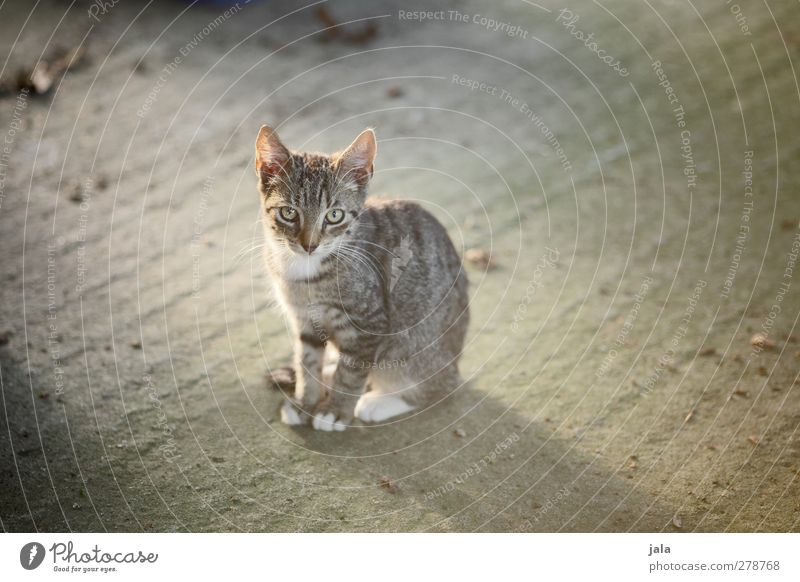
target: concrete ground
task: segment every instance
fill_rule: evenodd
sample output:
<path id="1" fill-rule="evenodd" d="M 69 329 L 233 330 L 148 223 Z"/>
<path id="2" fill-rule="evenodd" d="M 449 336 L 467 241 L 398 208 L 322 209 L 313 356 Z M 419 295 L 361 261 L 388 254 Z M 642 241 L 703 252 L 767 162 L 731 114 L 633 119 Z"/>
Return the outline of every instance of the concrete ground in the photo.
<path id="1" fill-rule="evenodd" d="M 800 171 L 800 91 L 796 77 L 800 32 L 796 2 L 771 0 L 762 6 L 721 2 L 573 2 L 566 12 L 555 1 L 438 2 L 440 12 L 421 22 L 405 2 L 327 2 L 327 14 L 290 2 L 254 2 L 224 15 L 225 6 L 167 2 L 91 3 L 46 0 L 0 3 L 3 79 L 61 47 L 87 46 L 86 58 L 42 96 L 10 91 L 0 98 L 0 223 L 2 227 L 0 361 L 0 522 L 6 531 L 800 531 L 800 424 L 797 266 Z M 443 221 L 458 248 L 490 251 L 495 268 L 469 264 L 473 320 L 463 361 L 466 385 L 435 409 L 382 426 L 361 426 L 336 434 L 286 428 L 277 420 L 282 394 L 265 389 L 264 372 L 289 360 L 292 340 L 270 297 L 261 265 L 252 144 L 261 123 L 272 123 L 293 148 L 341 149 L 365 126 L 375 127 L 380 141 L 373 194 L 418 199 Z"/>

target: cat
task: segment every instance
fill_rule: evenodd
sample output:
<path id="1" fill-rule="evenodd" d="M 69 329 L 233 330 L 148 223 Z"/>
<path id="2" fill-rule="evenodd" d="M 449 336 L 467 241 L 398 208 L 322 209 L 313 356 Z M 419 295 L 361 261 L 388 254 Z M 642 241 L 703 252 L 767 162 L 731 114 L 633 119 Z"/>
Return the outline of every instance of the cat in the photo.
<path id="1" fill-rule="evenodd" d="M 342 152 L 329 155 L 288 151 L 273 128 L 263 125 L 256 140 L 256 167 L 261 203 L 266 268 L 278 300 L 289 321 L 295 341 L 293 370 L 278 371 L 283 386 L 294 384 L 294 392 L 281 406 L 281 421 L 289 425 L 311 424 L 318 431 L 343 431 L 356 418 L 365 423 L 378 423 L 433 404 L 461 385 L 458 365 L 469 321 L 468 282 L 460 258 L 442 224 L 414 201 L 366 199 L 377 149 L 375 133 L 367 128 Z"/>

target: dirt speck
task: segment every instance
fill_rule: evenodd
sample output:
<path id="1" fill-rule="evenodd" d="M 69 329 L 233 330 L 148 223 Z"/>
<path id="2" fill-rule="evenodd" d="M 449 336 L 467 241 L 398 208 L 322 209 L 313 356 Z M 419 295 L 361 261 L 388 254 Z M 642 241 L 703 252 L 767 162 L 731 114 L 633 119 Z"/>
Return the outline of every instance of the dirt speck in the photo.
<path id="1" fill-rule="evenodd" d="M 350 27 L 346 27 L 335 18 L 327 8 L 323 6 L 316 9 L 314 13 L 315 17 L 326 27 L 323 38 L 328 41 L 336 40 L 349 44 L 361 45 L 373 40 L 377 35 L 378 30 L 377 26 L 374 22 L 370 22 L 357 29 Z"/>
<path id="2" fill-rule="evenodd" d="M 495 262 L 493 261 L 489 252 L 483 249 L 473 248 L 465 252 L 464 258 L 467 263 L 473 266 L 487 270 L 493 270 L 496 266 Z"/>
<path id="3" fill-rule="evenodd" d="M 395 482 L 389 477 L 384 475 L 379 478 L 378 483 L 379 487 L 384 490 L 392 494 L 396 494 L 398 492 L 398 488 Z"/>

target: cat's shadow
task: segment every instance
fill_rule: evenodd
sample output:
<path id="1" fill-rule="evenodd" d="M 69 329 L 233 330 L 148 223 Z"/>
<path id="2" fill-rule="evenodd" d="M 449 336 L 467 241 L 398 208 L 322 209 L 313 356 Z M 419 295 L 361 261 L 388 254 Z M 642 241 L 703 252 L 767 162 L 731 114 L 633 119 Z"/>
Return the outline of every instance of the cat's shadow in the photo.
<path id="1" fill-rule="evenodd" d="M 325 486 L 315 492 L 322 496 L 340 494 L 343 499 L 368 499 L 374 506 L 374 512 L 356 516 L 333 529 L 408 531 L 653 531 L 668 527 L 673 512 L 667 505 L 636 486 L 635 473 L 619 474 L 600 451 L 588 453 L 575 437 L 558 436 L 557 424 L 526 416 L 475 387 L 471 381 L 436 406 L 377 425 L 356 425 L 341 433 L 318 432 L 306 427 L 279 427 L 288 438 L 307 451 L 319 454 L 321 462 L 313 471 Z M 323 503 L 317 505 L 320 521 L 309 529 L 329 530 Z M 282 396 L 277 390 L 269 400 L 274 407 Z"/>

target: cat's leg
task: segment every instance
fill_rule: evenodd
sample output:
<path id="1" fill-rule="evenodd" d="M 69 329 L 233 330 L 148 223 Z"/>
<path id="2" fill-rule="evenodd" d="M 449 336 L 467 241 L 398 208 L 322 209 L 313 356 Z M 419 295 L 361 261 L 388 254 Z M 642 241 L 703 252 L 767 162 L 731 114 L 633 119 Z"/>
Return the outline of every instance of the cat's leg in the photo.
<path id="1" fill-rule="evenodd" d="M 285 424 L 292 425 L 307 424 L 324 393 L 324 388 L 321 381 L 322 375 L 322 368 L 325 351 L 325 340 L 314 330 L 312 326 L 308 324 L 301 332 L 295 344 L 294 368 L 296 377 L 295 392 L 294 397 L 285 401 L 281 409 L 281 419 Z"/>
<path id="2" fill-rule="evenodd" d="M 311 424 L 316 430 L 329 431 L 344 431 L 353 419 L 356 403 L 364 391 L 367 379 L 374 362 L 374 356 L 378 341 L 378 336 L 360 335 L 339 346 L 340 353 L 326 399 L 319 404 Z"/>
<path id="3" fill-rule="evenodd" d="M 378 363 L 371 373 L 369 379 L 371 389 L 360 397 L 355 408 L 355 417 L 364 422 L 383 422 L 391 418 L 413 411 L 416 407 L 409 399 L 415 389 L 413 382 L 404 374 L 405 360 L 385 360 Z"/>
<path id="4" fill-rule="evenodd" d="M 437 404 L 462 384 L 458 369 L 458 353 L 447 349 L 449 346 L 440 342 L 435 348 L 419 350 L 411 357 L 405 358 L 387 359 L 384 366 L 379 365 L 370 377 L 370 383 L 373 389 L 362 397 L 356 407 L 356 417 L 365 422 L 382 422 L 415 410 L 422 410 Z"/>
<path id="5" fill-rule="evenodd" d="M 448 320 L 450 324 L 429 349 L 418 349 L 413 357 L 409 359 L 408 374 L 415 382 L 415 387 L 406 398 L 422 409 L 430 407 L 438 403 L 463 384 L 458 368 L 458 364 L 465 339 L 469 318 L 468 311 L 459 309 L 455 320 Z"/>
<path id="6" fill-rule="evenodd" d="M 328 393 L 333 385 L 333 380 L 339 357 L 339 352 L 331 342 L 326 344 L 326 349 L 323 362 L 322 375 L 322 379 L 325 391 Z"/>
<path id="7" fill-rule="evenodd" d="M 440 401 L 461 384 L 457 365 L 466 330 L 467 317 L 448 328 L 438 341 L 431 345 L 423 338 L 404 339 L 402 335 L 395 336 L 393 346 L 384 353 L 383 360 L 372 373 L 370 377 L 371 390 L 362 396 L 356 407 L 356 417 L 365 422 L 382 422 L 415 410 L 427 408 Z"/>
<path id="8" fill-rule="evenodd" d="M 462 380 L 457 368 L 457 364 L 454 360 L 453 362 L 445 365 L 440 369 L 431 372 L 430 369 L 426 370 L 419 370 L 422 374 L 414 390 L 410 392 L 408 398 L 420 408 L 425 409 L 437 404 L 447 397 L 453 391 L 463 384 Z"/>

